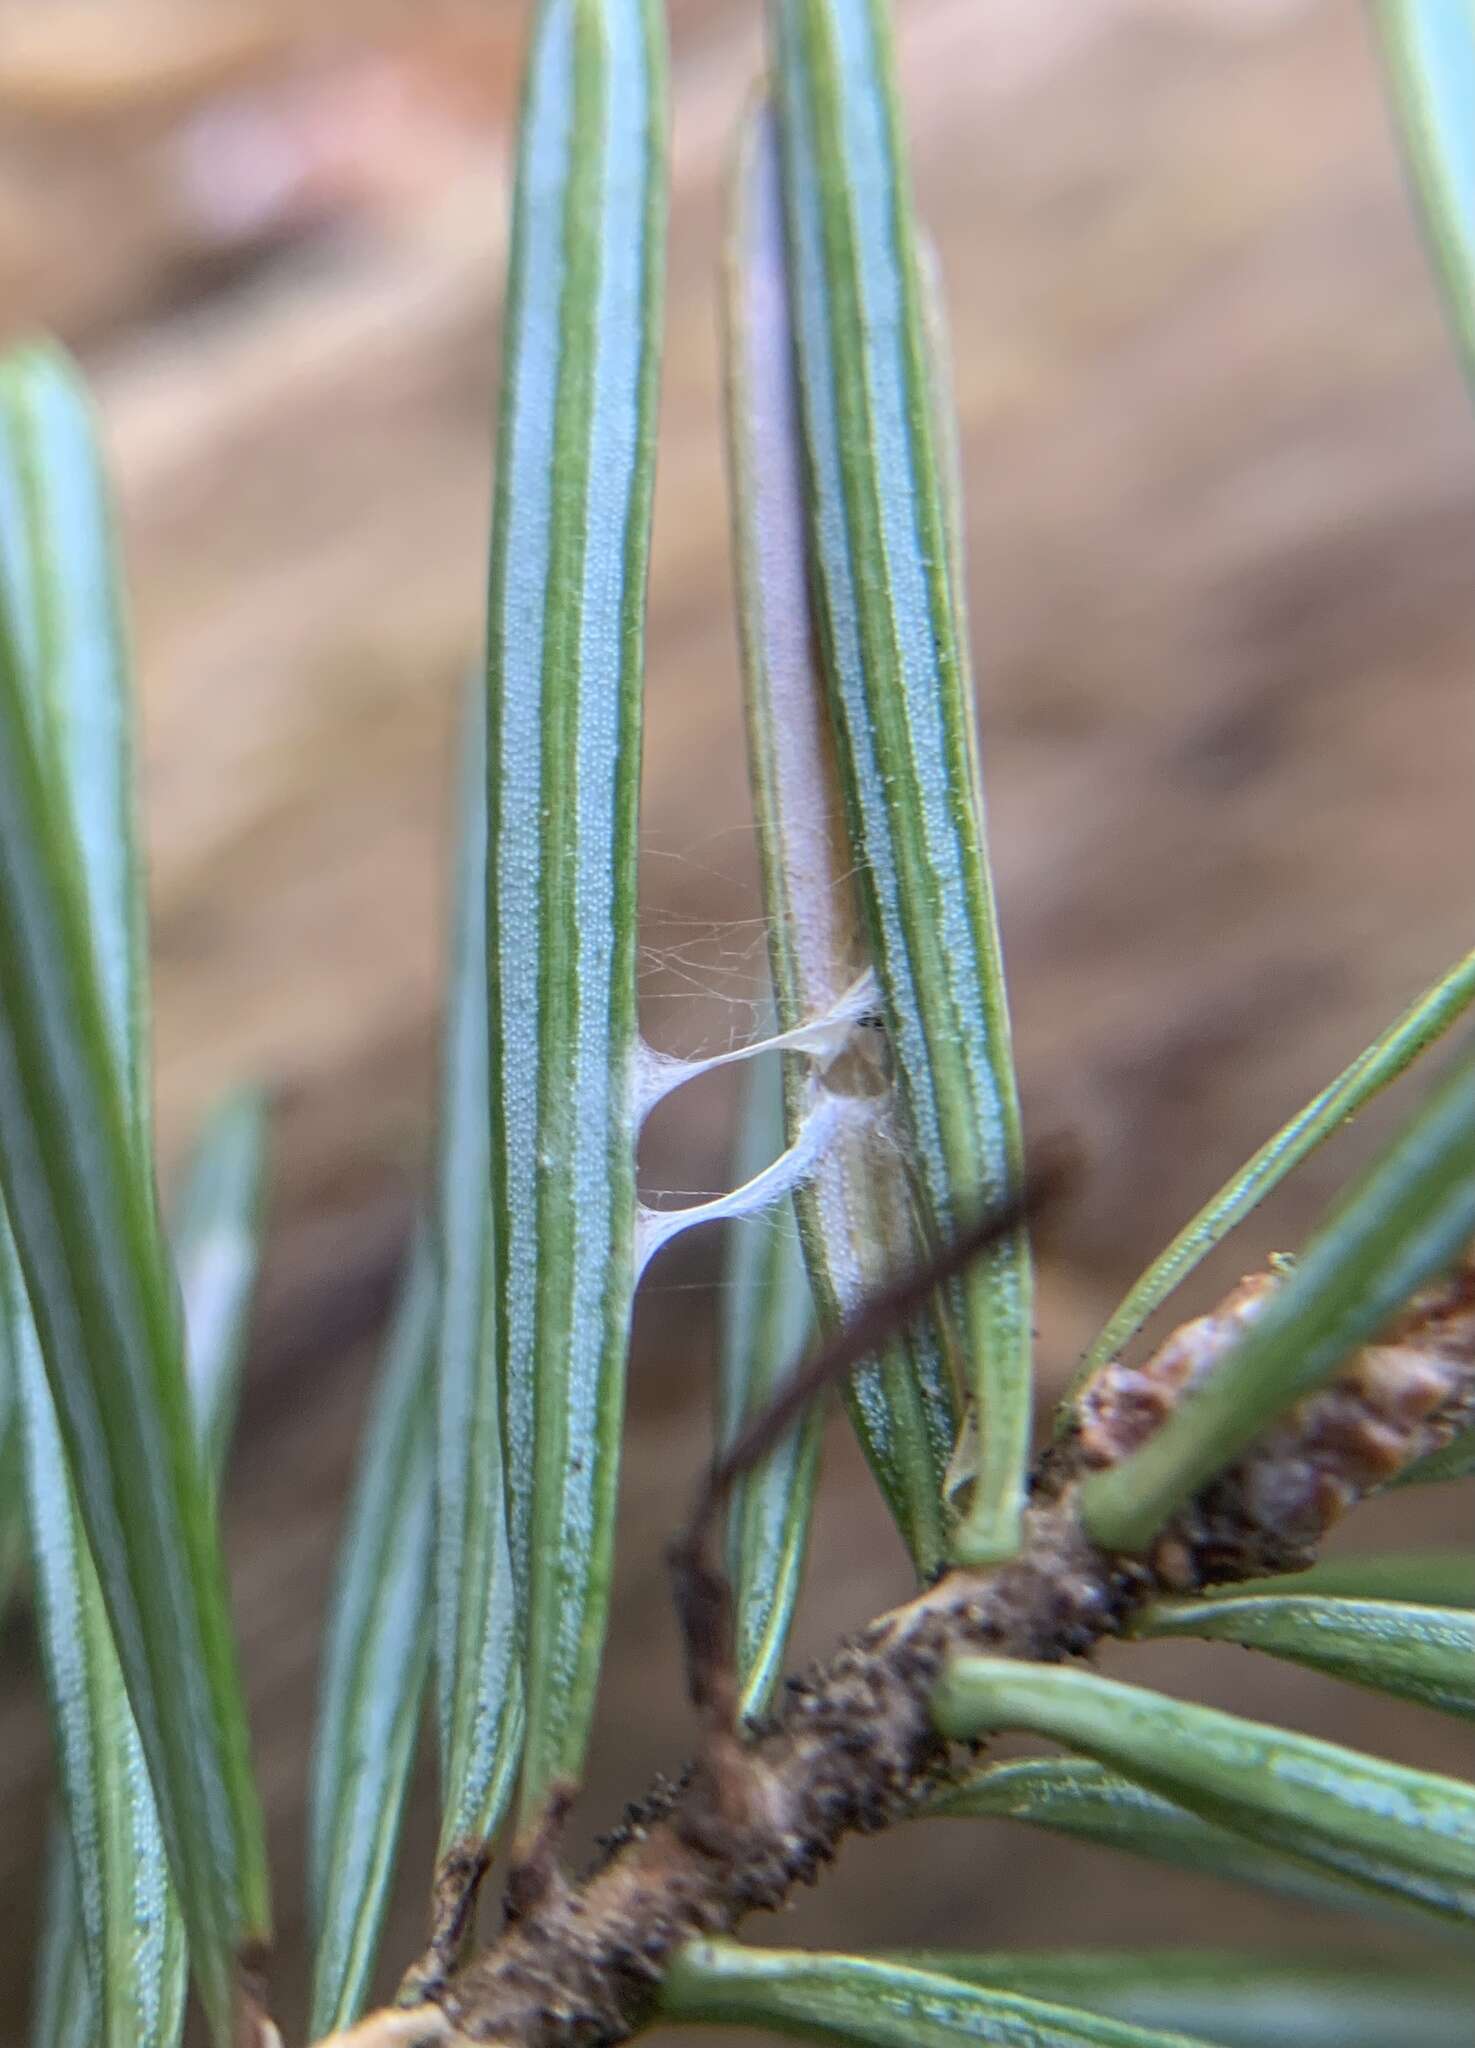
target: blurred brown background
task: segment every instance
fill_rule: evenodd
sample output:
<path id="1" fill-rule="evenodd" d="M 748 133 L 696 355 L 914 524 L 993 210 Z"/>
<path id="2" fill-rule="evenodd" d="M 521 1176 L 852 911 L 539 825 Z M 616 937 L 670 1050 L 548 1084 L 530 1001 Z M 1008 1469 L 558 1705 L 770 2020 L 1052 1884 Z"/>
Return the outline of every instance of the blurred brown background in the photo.
<path id="1" fill-rule="evenodd" d="M 1475 436 L 1401 183 L 1361 9 L 1341 0 L 912 0 L 899 14 L 916 179 L 945 267 L 965 442 L 971 575 L 989 794 L 1020 1056 L 1033 1128 L 1084 1132 L 1093 1168 L 1045 1250 L 1040 1348 L 1054 1381 L 1146 1256 L 1223 1175 L 1469 941 Z M 263 1075 L 278 1096 L 270 1254 L 228 1504 L 236 1599 L 277 1871 L 280 2009 L 290 2038 L 302 2024 L 301 1803 L 322 1603 L 378 1326 L 428 1148 L 456 688 L 478 646 L 509 143 L 525 8 L 358 0 L 0 0 L 0 320 L 60 331 L 96 377 L 121 498 L 143 694 L 164 1161 L 224 1084 Z M 715 251 L 731 126 L 759 62 L 756 0 L 672 0 L 676 118 L 669 316 L 653 580 L 644 816 L 647 1029 L 664 1046 L 713 1047 L 748 1029 L 761 949 L 743 776 L 716 396 Z M 832 1943 L 1353 1936 L 1208 1884 L 1168 1883 L 1022 1833 L 952 1824 L 861 1847 L 782 1933 Z M 687 1741 L 659 1550 L 704 1452 L 718 1245 L 695 1239 L 665 1254 L 643 1297 L 633 1376 L 623 1575 L 588 1812 L 596 1823 Z M 0 2037 L 20 2040 L 49 1770 L 27 1629 L 12 1616 L 0 1644 Z M 1136 1653 L 1137 1670 L 1435 1765 L 1470 1760 L 1447 1725 L 1248 1658 Z M 816 1648 L 902 1588 L 896 1549 L 837 1432 L 802 1626 Z M 714 1082 L 662 1115 L 642 1160 L 652 1188 L 710 1190 L 723 1182 L 732 1097 Z M 1372 1115 L 1249 1231 L 1216 1279 L 1291 1241 L 1381 1125 Z M 388 1958 L 401 1965 L 418 1941 L 433 1812 L 425 1774 Z M 1427 1500 L 1416 1534 L 1457 1529 L 1459 1504 Z"/>

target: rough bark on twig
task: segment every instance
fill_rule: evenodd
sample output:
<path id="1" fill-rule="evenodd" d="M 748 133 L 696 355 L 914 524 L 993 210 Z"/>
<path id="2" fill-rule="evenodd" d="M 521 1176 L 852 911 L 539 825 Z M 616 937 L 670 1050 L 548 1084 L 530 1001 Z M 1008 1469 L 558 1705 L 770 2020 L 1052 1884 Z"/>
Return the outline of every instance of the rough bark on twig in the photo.
<path id="1" fill-rule="evenodd" d="M 848 1640 L 825 1665 L 789 1685 L 781 1707 L 741 1752 L 741 1768 L 701 1757 L 682 1783 L 634 1810 L 583 1881 L 549 1887 L 538 1910 L 513 1916 L 491 1946 L 446 1974 L 418 1980 L 419 2005 L 377 2012 L 335 2041 L 335 2048 L 417 2048 L 469 2040 L 512 2048 L 611 2048 L 643 2023 L 671 1954 L 690 1937 L 726 1933 L 757 1908 L 775 1908 L 830 1861 L 847 1833 L 877 1831 L 906 1816 L 951 1767 L 950 1748 L 932 1727 L 928 1703 L 947 1659 L 965 1650 L 1046 1662 L 1087 1653 L 1158 1593 L 1305 1567 L 1328 1529 L 1354 1502 L 1475 1419 L 1475 1266 L 1422 1295 L 1327 1388 L 1303 1401 L 1180 1512 L 1142 1560 L 1109 1555 L 1088 1540 L 1076 1512 L 1079 1481 L 1127 1455 L 1167 1416 L 1183 1392 L 1223 1357 L 1273 1278 L 1246 1280 L 1213 1315 L 1179 1329 L 1141 1368 L 1110 1362 L 1083 1393 L 1072 1433 L 1040 1460 L 1020 1557 L 990 1572 L 957 1570 Z"/>

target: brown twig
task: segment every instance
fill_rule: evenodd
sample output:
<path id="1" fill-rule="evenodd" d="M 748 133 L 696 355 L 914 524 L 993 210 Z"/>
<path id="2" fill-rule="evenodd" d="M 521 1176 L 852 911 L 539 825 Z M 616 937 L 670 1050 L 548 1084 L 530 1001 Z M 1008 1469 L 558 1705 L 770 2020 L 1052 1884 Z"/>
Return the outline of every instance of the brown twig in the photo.
<path id="1" fill-rule="evenodd" d="M 958 1569 L 842 1646 L 826 1666 L 791 1686 L 774 1722 L 740 1752 L 741 1770 L 720 1782 L 703 1769 L 623 1831 L 600 1866 L 467 1961 L 416 2011 L 375 2014 L 335 2044 L 339 2048 L 454 2048 L 468 2040 L 514 2048 L 612 2048 L 648 2019 L 666 1962 L 691 1937 L 729 1931 L 754 1910 L 780 1906 L 796 1885 L 811 1881 L 848 1833 L 878 1829 L 906 1816 L 949 1769 L 949 1750 L 933 1728 L 928 1704 L 946 1659 L 964 1649 L 1045 1661 L 1086 1653 L 1158 1592 L 1305 1566 L 1328 1528 L 1358 1499 L 1475 1418 L 1475 1274 L 1468 1268 L 1414 1302 L 1380 1343 L 1359 1354 L 1339 1380 L 1298 1407 L 1180 1513 L 1145 1560 L 1115 1558 L 1090 1543 L 1076 1513 L 1076 1489 L 1086 1474 L 1130 1450 L 1234 1341 L 1246 1302 L 1233 1296 L 1222 1314 L 1181 1329 L 1141 1369 L 1109 1364 L 1083 1397 L 1080 1428 L 1041 1462 L 1020 1556 L 990 1574 Z"/>
<path id="2" fill-rule="evenodd" d="M 1076 1152 L 1063 1139 L 1046 1147 L 1016 1192 L 986 1210 L 935 1257 L 876 1292 L 778 1389 L 770 1403 L 753 1416 L 713 1463 L 689 1528 L 709 1527 L 736 1479 L 754 1467 L 790 1433 L 819 1394 L 842 1381 L 921 1315 L 935 1296 L 1001 1240 L 1036 1218 L 1063 1196 L 1078 1170 Z"/>
<path id="3" fill-rule="evenodd" d="M 823 1393 L 840 1384 L 922 1314 L 937 1294 L 1004 1238 L 1029 1223 L 1060 1198 L 1077 1170 L 1076 1153 L 1062 1140 L 1048 1145 L 1014 1194 L 988 1208 L 937 1255 L 875 1293 L 801 1364 L 712 1460 L 684 1529 L 667 1550 L 692 1702 L 709 1729 L 735 1726 L 738 1688 L 733 1659 L 731 1593 L 726 1576 L 711 1560 L 714 1525 L 736 1482 L 779 1446 Z"/>

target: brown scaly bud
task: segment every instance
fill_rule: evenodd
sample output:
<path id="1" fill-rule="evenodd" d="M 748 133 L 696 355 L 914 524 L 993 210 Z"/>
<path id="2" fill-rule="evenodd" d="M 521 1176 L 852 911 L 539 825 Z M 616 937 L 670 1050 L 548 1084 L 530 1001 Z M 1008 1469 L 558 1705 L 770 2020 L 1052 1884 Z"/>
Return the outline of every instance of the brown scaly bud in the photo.
<path id="1" fill-rule="evenodd" d="M 1079 1396 L 1067 1463 L 1074 1477 L 1119 1465 L 1157 1430 L 1188 1392 L 1208 1377 L 1235 1346 L 1281 1282 L 1278 1275 L 1264 1271 L 1244 1278 L 1210 1313 L 1178 1327 L 1143 1364 L 1135 1366 L 1111 1359 L 1088 1383 Z"/>
<path id="2" fill-rule="evenodd" d="M 1305 1568 L 1330 1529 L 1357 1502 L 1475 1420 L 1475 1265 L 1467 1265 L 1415 1298 L 1375 1344 L 1364 1347 L 1334 1381 L 1293 1408 L 1175 1519 L 1156 1544 L 1152 1562 L 1164 1584 L 1180 1592 L 1219 1580 L 1231 1580 Z"/>

